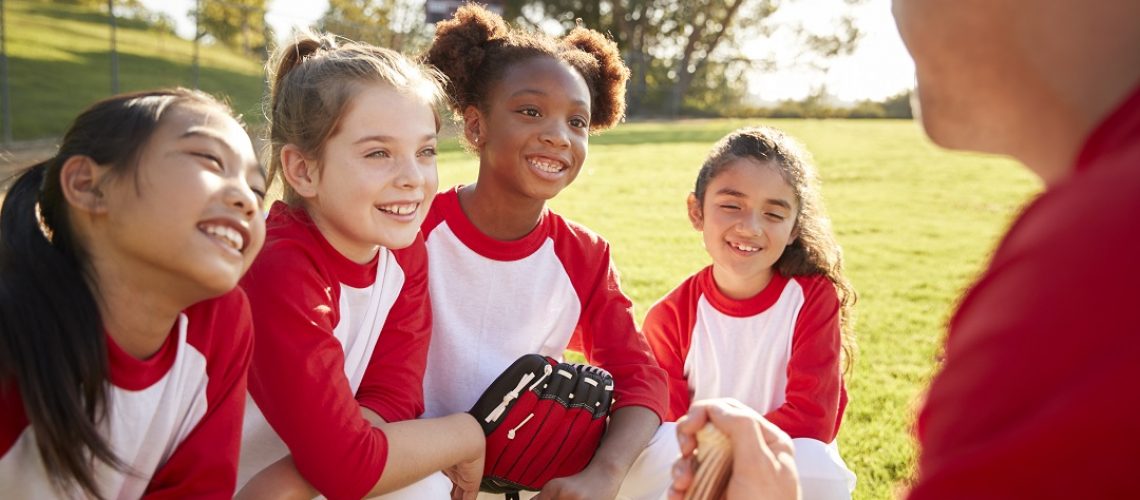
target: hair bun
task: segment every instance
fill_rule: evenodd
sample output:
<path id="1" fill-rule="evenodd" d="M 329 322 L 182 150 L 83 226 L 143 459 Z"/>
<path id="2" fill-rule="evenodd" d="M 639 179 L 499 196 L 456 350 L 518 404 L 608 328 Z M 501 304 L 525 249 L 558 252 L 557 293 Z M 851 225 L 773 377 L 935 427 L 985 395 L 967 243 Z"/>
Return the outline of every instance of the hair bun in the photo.
<path id="1" fill-rule="evenodd" d="M 447 77 L 448 82 L 446 92 L 455 108 L 459 111 L 474 100 L 462 91 L 472 87 L 471 80 L 485 60 L 487 52 L 486 46 L 496 40 L 503 39 L 509 36 L 509 28 L 501 17 L 475 4 L 468 3 L 460 6 L 452 18 L 438 23 L 435 36 L 426 57 L 426 62 L 434 66 Z"/>

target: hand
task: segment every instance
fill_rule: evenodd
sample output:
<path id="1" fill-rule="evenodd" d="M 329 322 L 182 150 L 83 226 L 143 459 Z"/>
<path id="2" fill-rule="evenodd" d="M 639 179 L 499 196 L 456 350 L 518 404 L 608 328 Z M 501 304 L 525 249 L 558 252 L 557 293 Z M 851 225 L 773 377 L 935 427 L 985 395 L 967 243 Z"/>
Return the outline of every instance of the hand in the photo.
<path id="1" fill-rule="evenodd" d="M 599 499 L 612 499 L 616 497 L 621 485 L 624 474 L 609 473 L 600 463 L 592 463 L 586 469 L 579 473 L 574 475 L 550 480 L 532 500 L 576 500 Z"/>
<path id="2" fill-rule="evenodd" d="M 443 471 L 446 476 L 452 481 L 453 485 L 451 496 L 452 500 L 475 500 L 478 494 L 484 468 L 484 459 L 482 453 L 480 456 L 474 460 L 458 464 Z"/>
<path id="3" fill-rule="evenodd" d="M 693 481 L 696 433 L 709 421 L 727 436 L 733 450 L 733 472 L 726 491 L 727 500 L 764 498 L 784 500 L 800 498 L 800 492 L 791 439 L 788 435 L 750 408 L 733 399 L 718 399 L 696 402 L 677 424 L 678 439 L 682 455 L 673 468 L 674 480 L 669 493 L 669 500 L 681 500 Z"/>

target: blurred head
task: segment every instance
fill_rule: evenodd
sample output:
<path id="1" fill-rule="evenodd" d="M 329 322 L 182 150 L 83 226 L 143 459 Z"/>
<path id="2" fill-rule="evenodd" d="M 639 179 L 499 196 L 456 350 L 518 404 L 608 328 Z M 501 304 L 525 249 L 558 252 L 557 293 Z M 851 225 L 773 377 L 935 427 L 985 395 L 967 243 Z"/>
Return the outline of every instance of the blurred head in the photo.
<path id="1" fill-rule="evenodd" d="M 352 42 L 339 46 L 332 36 L 305 35 L 277 53 L 270 114 L 271 177 L 283 179 L 284 201 L 304 208 L 336 250 L 356 261 L 370 260 L 378 247 L 403 248 L 412 243 L 437 188 L 436 144 L 440 123 L 434 107 L 442 96 L 441 75 L 392 50 Z"/>
<path id="2" fill-rule="evenodd" d="M 901 36 L 915 62 L 917 82 L 916 99 L 919 116 L 931 140 L 944 147 L 1013 155 L 1049 182 L 1067 174 L 1086 135 L 1140 83 L 1140 32 L 1135 25 L 1140 15 L 1140 3 L 1130 0 L 1108 0 L 1101 2 L 1006 0 L 893 0 L 893 10 Z"/>
<path id="3" fill-rule="evenodd" d="M 702 232 L 704 244 L 713 260 L 713 271 L 718 285 L 730 297 L 741 299 L 760 293 L 776 272 L 784 276 L 825 276 L 836 286 L 842 305 L 841 315 L 845 334 L 845 350 L 850 354 L 848 311 L 854 300 L 854 293 L 843 272 L 842 251 L 834 237 L 823 207 L 817 173 L 806 150 L 794 140 L 776 129 L 765 127 L 751 127 L 737 130 L 718 141 L 700 169 L 693 190 L 688 199 L 688 214 L 694 228 Z"/>
<path id="4" fill-rule="evenodd" d="M 56 155 L 20 174 L 8 192 L 0 214 L 0 380 L 16 382 L 46 470 L 63 490 L 77 486 L 96 497 L 92 458 L 118 468 L 121 464 L 98 431 L 97 422 L 106 411 L 105 390 L 108 373 L 105 342 L 98 297 L 100 289 L 113 283 L 132 282 L 183 307 L 231 291 L 260 248 L 265 230 L 258 206 L 265 181 L 248 136 L 226 107 L 200 91 L 175 89 L 120 95 L 98 102 L 79 115 L 68 130 Z"/>
<path id="5" fill-rule="evenodd" d="M 464 121 L 464 137 L 469 147 L 480 155 L 480 182 L 494 182 L 526 197 L 541 200 L 550 199 L 573 181 L 586 158 L 589 133 L 610 128 L 622 119 L 624 112 L 624 88 L 629 73 L 615 44 L 596 31 L 578 28 L 558 39 L 539 33 L 512 29 L 498 16 L 476 5 L 468 4 L 458 10 L 453 19 L 440 23 L 426 60 L 448 76 L 447 90 L 452 110 Z"/>

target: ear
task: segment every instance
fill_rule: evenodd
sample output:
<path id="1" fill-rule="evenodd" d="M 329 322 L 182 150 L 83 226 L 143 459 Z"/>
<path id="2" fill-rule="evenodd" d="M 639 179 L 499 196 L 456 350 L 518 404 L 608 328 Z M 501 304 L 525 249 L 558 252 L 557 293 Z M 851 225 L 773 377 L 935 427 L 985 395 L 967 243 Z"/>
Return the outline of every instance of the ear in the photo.
<path id="1" fill-rule="evenodd" d="M 68 204 L 82 211 L 92 214 L 102 214 L 106 212 L 106 201 L 100 188 L 107 177 L 109 169 L 99 165 L 90 157 L 82 155 L 74 155 L 65 161 L 60 170 L 60 182 L 62 193 Z"/>
<path id="2" fill-rule="evenodd" d="M 699 201 L 696 197 L 694 193 L 690 193 L 687 198 L 688 215 L 693 228 L 698 231 L 703 231 L 703 210 Z"/>
<path id="3" fill-rule="evenodd" d="M 296 145 L 288 144 L 281 149 L 280 158 L 283 177 L 298 195 L 305 198 L 310 198 L 316 196 L 319 182 L 319 172 L 316 161 L 308 158 Z"/>
<path id="4" fill-rule="evenodd" d="M 463 114 L 464 124 L 464 134 L 467 141 L 478 149 L 482 146 L 486 138 L 484 123 L 482 119 L 482 114 L 475 105 L 470 105 L 466 107 Z"/>
<path id="5" fill-rule="evenodd" d="M 800 233 L 800 226 L 797 219 L 797 221 L 793 228 L 791 232 L 786 246 L 791 246 L 797 239 Z"/>

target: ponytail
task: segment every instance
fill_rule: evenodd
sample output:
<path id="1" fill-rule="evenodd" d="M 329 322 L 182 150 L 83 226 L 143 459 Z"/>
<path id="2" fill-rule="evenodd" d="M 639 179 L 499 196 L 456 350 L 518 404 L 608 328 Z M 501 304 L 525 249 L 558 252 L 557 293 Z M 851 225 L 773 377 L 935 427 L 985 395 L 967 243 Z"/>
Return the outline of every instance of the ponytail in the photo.
<path id="1" fill-rule="evenodd" d="M 59 191 L 59 165 L 62 161 L 58 157 L 25 170 L 9 190 L 0 213 L 0 368 L 0 378 L 16 382 L 46 470 L 63 492 L 69 477 L 91 495 L 99 495 L 91 468 L 91 457 L 120 468 L 121 464 L 98 430 L 97 423 L 106 416 L 106 384 L 108 366 L 104 336 L 97 304 L 84 279 L 79 250 L 74 243 Z M 49 170 L 55 177 L 44 177 Z"/>
<path id="2" fill-rule="evenodd" d="M 78 116 L 66 134 L 56 156 L 19 173 L 0 207 L 0 389 L 17 388 L 45 470 L 62 493 L 77 485 L 89 496 L 101 497 L 93 470 L 96 460 L 121 470 L 125 467 L 99 430 L 109 411 L 107 402 L 109 366 L 105 335 L 82 242 L 76 238 L 60 183 L 61 166 L 71 157 L 81 155 L 109 168 L 112 175 L 122 175 L 135 167 L 139 153 L 161 121 L 164 111 L 185 102 L 225 107 L 206 94 L 184 88 L 116 96 L 96 103 Z"/>

